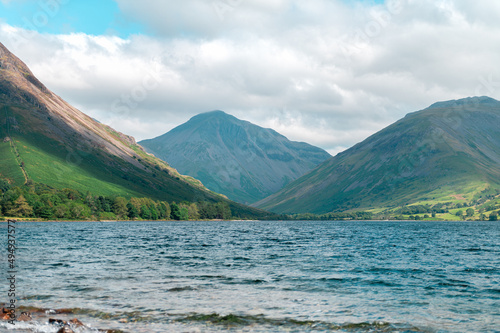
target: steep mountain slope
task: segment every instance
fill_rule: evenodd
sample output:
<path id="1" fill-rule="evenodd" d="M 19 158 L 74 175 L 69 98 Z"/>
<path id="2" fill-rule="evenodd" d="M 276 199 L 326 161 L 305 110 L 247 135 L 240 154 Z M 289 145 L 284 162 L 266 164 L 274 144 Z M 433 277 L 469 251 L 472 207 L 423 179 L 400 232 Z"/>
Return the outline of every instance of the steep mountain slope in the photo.
<path id="1" fill-rule="evenodd" d="M 331 156 L 322 149 L 303 143 L 290 141 L 285 137 L 270 129 L 262 128 L 246 121 L 242 121 L 221 111 L 214 111 L 195 116 L 186 123 L 155 139 L 141 141 L 140 144 L 158 157 L 166 161 L 182 173 L 195 177 L 211 190 L 227 195 L 231 199 L 244 203 L 250 203 L 255 202 L 281 189 L 285 185 L 301 176 Z"/>
<path id="2" fill-rule="evenodd" d="M 70 188 L 105 195 L 142 196 L 171 201 L 220 201 L 224 198 L 204 188 L 199 181 L 181 175 L 166 163 L 148 154 L 137 144 L 133 138 L 117 132 L 111 128 L 92 119 L 70 105 L 46 88 L 33 74 L 24 63 L 11 53 L 0 42 L 0 153 L 0 178 L 6 179 L 13 185 L 21 185 L 29 180 L 43 183 L 58 188 Z M 247 212 L 251 215 L 259 211 L 238 206 L 239 210 Z"/>
<path id="3" fill-rule="evenodd" d="M 388 207 L 424 201 L 448 201 L 455 197 L 471 198 L 487 187 L 499 188 L 500 181 L 500 102 L 487 97 L 475 97 L 453 101 L 437 103 L 424 110 L 409 114 L 404 118 L 370 137 L 364 141 L 330 159 L 309 173 L 289 185 L 281 191 L 259 202 L 255 206 L 278 212 L 302 212 L 323 213 L 353 209 L 367 209 L 377 207 Z"/>

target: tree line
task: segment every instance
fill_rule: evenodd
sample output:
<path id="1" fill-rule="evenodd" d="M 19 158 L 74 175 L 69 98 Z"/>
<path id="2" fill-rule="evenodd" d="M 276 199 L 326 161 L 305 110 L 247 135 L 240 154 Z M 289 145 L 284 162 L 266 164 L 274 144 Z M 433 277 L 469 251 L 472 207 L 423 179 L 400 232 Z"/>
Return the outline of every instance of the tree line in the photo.
<path id="1" fill-rule="evenodd" d="M 72 189 L 56 189 L 44 184 L 30 182 L 29 184 L 12 188 L 7 181 L 0 179 L 0 216 L 12 218 L 33 218 L 51 220 L 142 220 L 187 220 L 232 219 L 232 212 L 227 202 L 182 202 L 178 203 L 154 200 L 147 198 L 127 198 L 119 196 L 110 196 L 94 195 L 89 192 L 85 194 Z"/>

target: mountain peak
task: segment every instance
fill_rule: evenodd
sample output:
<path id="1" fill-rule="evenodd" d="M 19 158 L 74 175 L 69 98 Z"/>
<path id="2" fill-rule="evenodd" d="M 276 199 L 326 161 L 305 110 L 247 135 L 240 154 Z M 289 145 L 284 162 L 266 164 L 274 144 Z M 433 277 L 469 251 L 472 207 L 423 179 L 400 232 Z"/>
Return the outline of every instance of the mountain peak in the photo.
<path id="1" fill-rule="evenodd" d="M 477 96 L 473 97 L 469 97 L 461 99 L 438 102 L 431 105 L 428 109 L 438 108 L 461 107 L 465 106 L 486 105 L 499 105 L 500 102 L 490 97 L 486 96 Z"/>
<path id="2" fill-rule="evenodd" d="M 190 120 L 197 120 L 216 119 L 220 119 L 235 118 L 235 117 L 223 111 L 219 110 L 216 110 L 212 111 L 201 113 L 192 117 Z"/>
<path id="3" fill-rule="evenodd" d="M 9 70 L 14 70 L 22 72 L 30 72 L 30 71 L 26 65 L 18 58 L 14 55 L 1 43 L 0 44 L 0 69 Z"/>
<path id="4" fill-rule="evenodd" d="M 229 115 L 225 112 L 220 110 L 215 110 L 207 112 L 200 114 L 201 115 L 212 116 L 225 116 Z"/>
<path id="5" fill-rule="evenodd" d="M 0 78 L 2 81 L 9 82 L 14 86 L 22 88 L 35 96 L 41 93 L 46 94 L 50 92 L 34 75 L 25 63 L 13 54 L 0 42 Z"/>
<path id="6" fill-rule="evenodd" d="M 285 137 L 273 130 L 260 127 L 247 121 L 241 120 L 222 111 L 217 110 L 196 115 L 187 122 L 154 139 L 142 141 L 139 143 L 156 156 L 166 161 L 182 173 L 200 179 L 205 186 L 212 190 L 226 195 L 231 199 L 245 203 L 255 202 L 282 188 L 286 184 L 302 175 L 330 157 L 328 153 L 321 149 L 307 144 L 290 141 Z"/>

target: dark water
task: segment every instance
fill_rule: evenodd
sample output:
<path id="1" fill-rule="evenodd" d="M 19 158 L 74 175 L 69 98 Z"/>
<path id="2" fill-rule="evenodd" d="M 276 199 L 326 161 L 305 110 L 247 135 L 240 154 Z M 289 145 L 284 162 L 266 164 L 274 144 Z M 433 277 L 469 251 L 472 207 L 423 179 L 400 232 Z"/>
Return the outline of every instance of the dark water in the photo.
<path id="1" fill-rule="evenodd" d="M 17 287 L 20 294 L 19 305 L 33 309 L 71 309 L 66 319 L 76 317 L 95 328 L 120 329 L 127 332 L 470 332 L 500 332 L 500 223 L 364 222 L 207 222 L 149 223 L 17 223 L 18 260 L 19 268 Z M 15 329 L 4 322 L 0 323 L 0 332 L 57 332 L 41 317 L 34 323 L 18 323 Z M 7 283 L 1 283 L 0 302 L 7 301 Z M 6 252 L 2 250 L 0 270 L 6 276 Z M 6 225 L 0 223 L 1 243 L 6 244 Z M 90 332 L 95 330 L 81 329 L 77 332 Z M 65 317 L 54 313 L 53 318 Z"/>

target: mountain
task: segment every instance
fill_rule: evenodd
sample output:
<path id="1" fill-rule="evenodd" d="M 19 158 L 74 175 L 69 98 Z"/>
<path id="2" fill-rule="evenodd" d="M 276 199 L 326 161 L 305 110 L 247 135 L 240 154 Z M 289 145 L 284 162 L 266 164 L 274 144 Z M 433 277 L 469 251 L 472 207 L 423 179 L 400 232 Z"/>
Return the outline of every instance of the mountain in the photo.
<path id="1" fill-rule="evenodd" d="M 420 202 L 433 202 L 461 200 L 465 202 L 481 195 L 481 191 L 490 188 L 500 189 L 500 102 L 489 97 L 475 97 L 464 99 L 437 103 L 424 110 L 410 114 L 351 148 L 333 157 L 277 193 L 259 202 L 255 206 L 277 212 L 312 213 L 368 209 L 380 207 L 389 207 Z"/>
<path id="2" fill-rule="evenodd" d="M 223 197 L 204 188 L 200 182 L 190 177 L 182 176 L 166 163 L 145 152 L 141 146 L 137 145 L 134 139 L 94 120 L 73 107 L 51 91 L 38 80 L 25 64 L 0 43 L 0 178 L 6 180 L 12 185 L 21 185 L 30 181 L 46 184 L 55 188 L 69 188 L 98 195 L 114 195 L 144 197 L 168 201 L 209 201 L 213 202 L 225 200 Z M 263 213 L 258 210 L 231 203 L 232 208 L 252 216 Z"/>
<path id="3" fill-rule="evenodd" d="M 259 127 L 249 122 L 240 120 L 221 111 L 214 111 L 198 115 L 167 133 L 154 139 L 141 141 L 140 144 L 156 156 L 166 161 L 182 173 L 195 177 L 211 190 L 221 193 L 236 201 L 244 203 L 253 203 L 268 196 L 312 169 L 322 162 L 331 157 L 326 151 L 302 142 L 293 142 L 273 130 Z"/>

